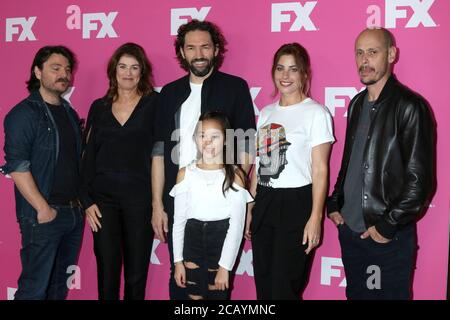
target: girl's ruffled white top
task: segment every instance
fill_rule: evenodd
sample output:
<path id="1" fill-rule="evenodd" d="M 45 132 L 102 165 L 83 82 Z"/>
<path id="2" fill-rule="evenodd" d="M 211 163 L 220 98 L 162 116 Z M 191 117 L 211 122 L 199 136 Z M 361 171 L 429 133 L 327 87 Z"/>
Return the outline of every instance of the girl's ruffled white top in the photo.
<path id="1" fill-rule="evenodd" d="M 186 167 L 184 179 L 173 187 L 169 194 L 175 199 L 173 234 L 173 240 L 174 262 L 183 261 L 183 256 L 184 236 L 186 221 L 192 218 L 203 221 L 215 221 L 229 218 L 229 228 L 223 246 L 219 265 L 228 270 L 232 270 L 243 236 L 247 203 L 254 200 L 247 190 L 234 183 L 233 186 L 237 191 L 230 189 L 223 196 L 222 187 L 225 177 L 225 169 L 209 170 L 199 169 L 195 163 L 191 163 Z"/>

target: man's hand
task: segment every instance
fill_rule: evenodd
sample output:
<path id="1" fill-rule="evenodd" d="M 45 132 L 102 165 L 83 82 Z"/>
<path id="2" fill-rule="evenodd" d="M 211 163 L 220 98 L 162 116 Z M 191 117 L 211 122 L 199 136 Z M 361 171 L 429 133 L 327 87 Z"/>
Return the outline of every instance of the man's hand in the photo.
<path id="1" fill-rule="evenodd" d="M 101 220 L 102 216 L 98 207 L 95 203 L 85 210 L 85 211 L 87 218 L 89 224 L 93 232 L 97 232 L 101 227 L 100 218 Z"/>
<path id="2" fill-rule="evenodd" d="M 155 235 L 160 241 L 165 242 L 166 242 L 167 235 L 168 231 L 168 217 L 162 205 L 154 205 L 153 207 L 152 218 L 151 222 Z"/>
<path id="3" fill-rule="evenodd" d="M 25 172 L 11 172 L 10 175 L 13 180 L 15 185 L 19 191 L 29 204 L 36 210 L 37 214 L 37 223 L 46 223 L 51 221 L 55 219 L 57 215 L 57 211 L 49 206 L 45 198 L 43 197 L 38 188 L 30 171 Z"/>
<path id="4" fill-rule="evenodd" d="M 341 214 L 337 211 L 336 211 L 329 214 L 329 218 L 333 221 L 333 223 L 337 226 L 344 224 L 344 220 Z"/>
<path id="5" fill-rule="evenodd" d="M 379 234 L 374 225 L 361 235 L 361 239 L 365 239 L 369 237 L 370 236 L 375 242 L 380 243 L 387 243 L 391 241 L 391 239 L 384 238 L 381 234 Z"/>
<path id="6" fill-rule="evenodd" d="M 37 216 L 37 220 L 39 224 L 46 223 L 50 222 L 56 218 L 57 212 L 55 209 L 47 205 L 43 210 L 38 211 Z"/>

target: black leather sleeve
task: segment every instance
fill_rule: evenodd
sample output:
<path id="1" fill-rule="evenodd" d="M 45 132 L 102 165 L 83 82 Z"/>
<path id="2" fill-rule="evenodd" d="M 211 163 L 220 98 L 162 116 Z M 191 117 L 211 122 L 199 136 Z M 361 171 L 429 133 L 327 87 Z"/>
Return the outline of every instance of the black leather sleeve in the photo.
<path id="1" fill-rule="evenodd" d="M 434 184 L 435 148 L 435 122 L 429 107 L 423 99 L 417 98 L 412 101 L 404 102 L 405 106 L 402 113 L 399 117 L 400 126 L 398 131 L 401 133 L 399 145 L 399 152 L 401 150 L 404 167 L 404 180 L 400 194 L 390 205 L 383 216 L 375 226 L 378 232 L 386 238 L 393 238 L 396 228 L 400 224 L 406 224 L 417 219 L 427 204 L 432 192 Z"/>

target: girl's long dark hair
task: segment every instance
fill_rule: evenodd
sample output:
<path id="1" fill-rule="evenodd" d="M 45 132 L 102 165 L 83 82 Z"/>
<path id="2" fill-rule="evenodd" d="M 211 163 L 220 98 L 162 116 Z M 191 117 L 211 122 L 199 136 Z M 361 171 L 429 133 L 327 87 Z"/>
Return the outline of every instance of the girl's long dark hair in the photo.
<path id="1" fill-rule="evenodd" d="M 241 178 L 245 187 L 245 174 L 243 170 L 238 166 L 233 163 L 227 163 L 227 148 L 226 133 L 228 129 L 232 129 L 228 119 L 224 113 L 216 111 L 208 111 L 200 116 L 195 132 L 197 132 L 198 127 L 202 121 L 216 121 L 220 125 L 224 138 L 225 144 L 224 142 L 223 155 L 224 163 L 225 177 L 224 181 L 222 185 L 222 189 L 224 196 L 226 192 L 230 189 L 237 192 L 237 189 L 232 185 L 235 181 L 235 177 L 236 173 Z M 233 159 L 235 157 L 230 157 Z"/>

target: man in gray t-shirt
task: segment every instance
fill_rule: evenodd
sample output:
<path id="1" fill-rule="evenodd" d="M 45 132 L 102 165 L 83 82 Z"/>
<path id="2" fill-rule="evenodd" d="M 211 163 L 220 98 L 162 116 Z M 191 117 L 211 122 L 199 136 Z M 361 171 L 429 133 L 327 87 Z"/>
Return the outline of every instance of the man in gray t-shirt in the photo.
<path id="1" fill-rule="evenodd" d="M 375 111 L 375 101 L 368 101 L 367 95 L 366 95 L 362 106 L 351 154 L 350 160 L 345 179 L 344 188 L 344 204 L 341 213 L 348 227 L 354 231 L 362 233 L 366 230 L 362 212 L 362 191 L 363 187 L 362 183 L 363 179 L 363 156 L 373 112 Z"/>

